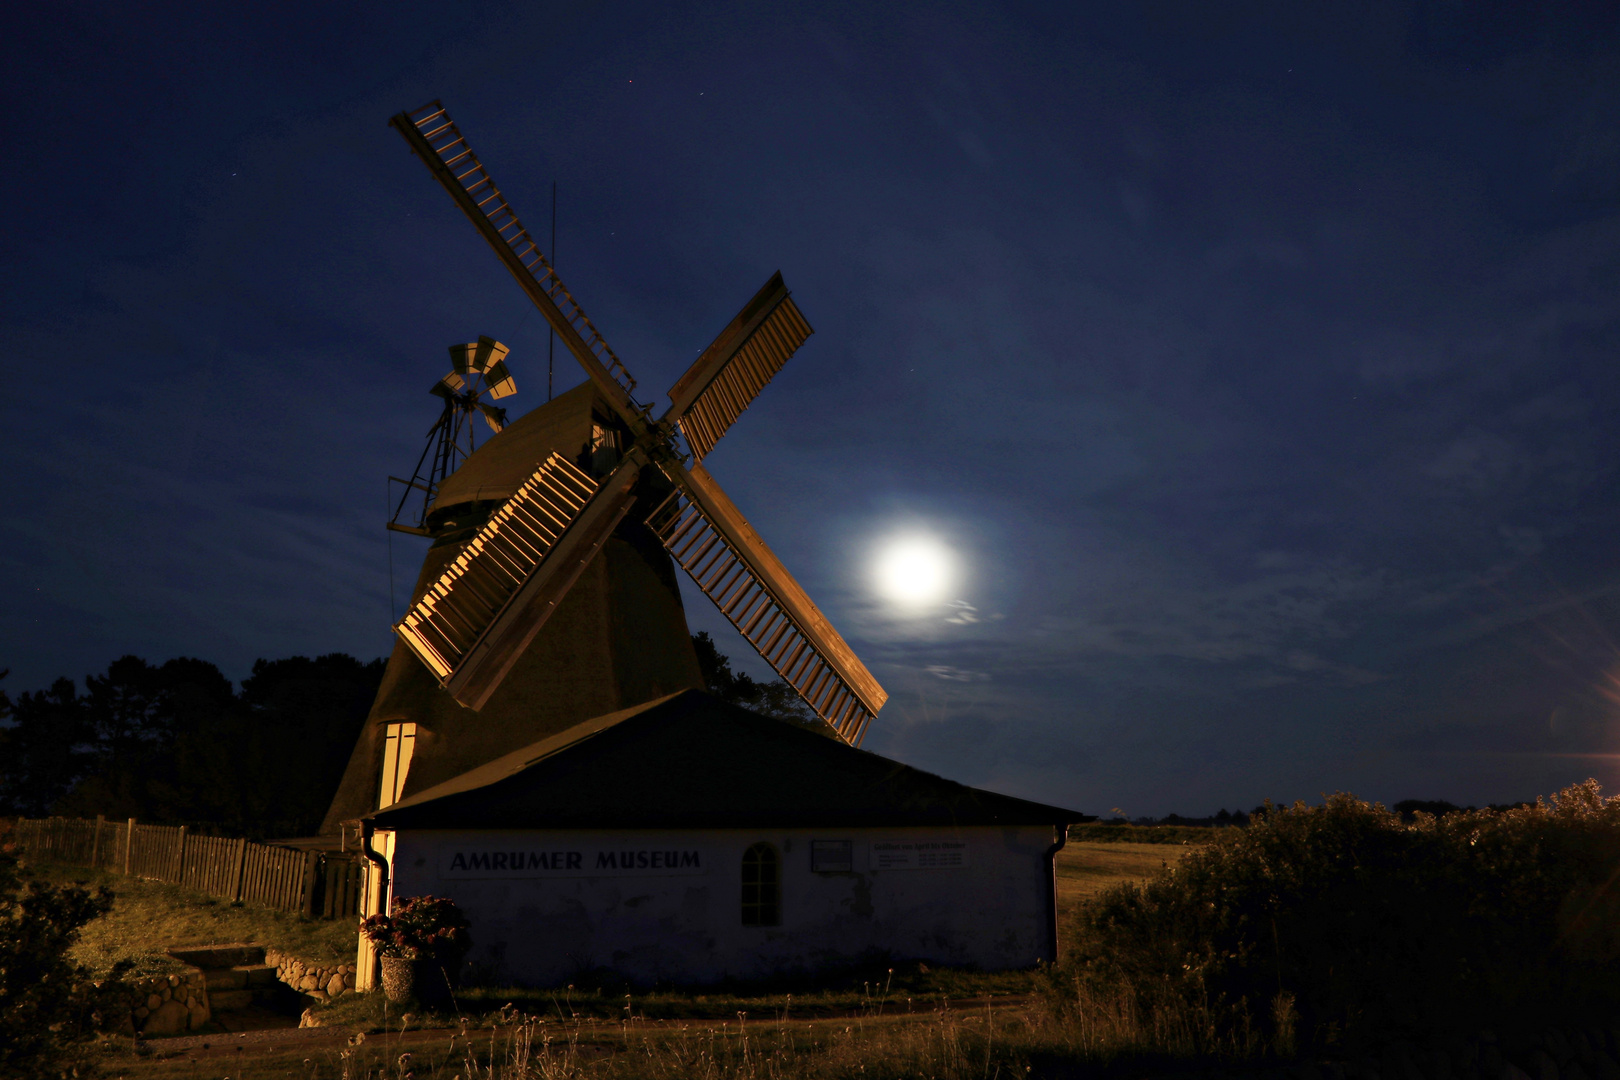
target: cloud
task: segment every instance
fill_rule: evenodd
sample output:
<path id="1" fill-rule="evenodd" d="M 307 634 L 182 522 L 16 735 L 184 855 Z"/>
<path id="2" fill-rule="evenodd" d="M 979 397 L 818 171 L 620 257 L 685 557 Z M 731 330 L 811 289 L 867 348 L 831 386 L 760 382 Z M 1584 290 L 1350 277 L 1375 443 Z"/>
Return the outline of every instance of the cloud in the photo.
<path id="1" fill-rule="evenodd" d="M 988 681 L 992 676 L 986 672 L 966 670 L 948 665 L 937 664 L 927 666 L 923 670 L 937 678 L 952 682 L 971 682 Z"/>

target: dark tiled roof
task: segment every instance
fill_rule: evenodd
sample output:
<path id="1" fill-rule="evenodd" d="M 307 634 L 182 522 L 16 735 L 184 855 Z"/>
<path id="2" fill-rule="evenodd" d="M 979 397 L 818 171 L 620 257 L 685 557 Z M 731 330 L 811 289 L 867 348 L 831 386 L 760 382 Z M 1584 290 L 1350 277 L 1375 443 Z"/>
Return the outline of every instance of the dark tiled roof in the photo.
<path id="1" fill-rule="evenodd" d="M 631 709 L 599 717 L 492 761 L 371 815 L 380 828 L 655 828 L 1064 825 L 1086 819 L 1077 812 L 972 788 L 852 747 L 801 726 L 755 714 L 699 691 L 684 691 Z"/>

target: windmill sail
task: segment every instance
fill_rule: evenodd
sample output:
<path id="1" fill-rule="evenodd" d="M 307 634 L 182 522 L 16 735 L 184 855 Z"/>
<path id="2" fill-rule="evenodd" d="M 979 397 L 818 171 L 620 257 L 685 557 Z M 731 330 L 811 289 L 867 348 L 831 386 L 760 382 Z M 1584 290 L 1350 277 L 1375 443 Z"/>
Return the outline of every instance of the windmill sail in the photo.
<path id="1" fill-rule="evenodd" d="M 778 271 L 669 391 L 672 406 L 664 419 L 678 422 L 696 461 L 702 459 L 813 331 L 790 297 Z"/>
<path id="2" fill-rule="evenodd" d="M 640 450 L 632 450 L 606 480 L 556 541 L 555 546 L 539 561 L 466 654 L 461 663 L 444 683 L 445 688 L 461 705 L 474 710 L 481 709 L 633 505 L 636 497 L 635 486 L 646 461 Z"/>
<path id="3" fill-rule="evenodd" d="M 530 233 L 522 224 L 441 104 L 436 101 L 417 110 L 396 115 L 390 121 L 471 220 L 616 410 L 633 423 L 640 422 L 641 408 L 632 395 L 636 382 L 564 285 Z"/>
<path id="4" fill-rule="evenodd" d="M 844 740 L 855 746 L 888 696 L 834 628 L 700 465 L 688 471 L 675 464 L 660 464 L 677 489 L 648 519 L 648 524 L 674 558 L 759 653 Z"/>
<path id="5" fill-rule="evenodd" d="M 461 704 L 478 709 L 628 509 L 642 461 L 628 459 L 601 486 L 555 452 L 488 521 L 394 630 Z"/>

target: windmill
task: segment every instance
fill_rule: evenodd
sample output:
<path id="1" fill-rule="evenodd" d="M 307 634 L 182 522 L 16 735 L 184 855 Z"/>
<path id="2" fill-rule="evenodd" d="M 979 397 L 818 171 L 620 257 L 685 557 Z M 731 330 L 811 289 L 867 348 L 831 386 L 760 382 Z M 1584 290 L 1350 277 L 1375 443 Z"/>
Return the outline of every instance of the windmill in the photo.
<path id="1" fill-rule="evenodd" d="M 410 479 L 389 478 L 406 486 L 387 528 L 420 536 L 433 536 L 435 531 L 426 527 L 427 513 L 443 480 L 476 450 L 474 415 L 479 414 L 496 435 L 506 427 L 506 410 L 490 403 L 515 393 L 515 382 L 504 362 L 509 350 L 505 345 L 482 335 L 476 342 L 449 346 L 453 369 L 430 388 L 430 392 L 444 401 L 440 416 L 428 433 L 427 443 Z M 413 515 L 414 525 L 401 522 L 413 493 L 420 495 L 420 510 Z"/>
<path id="2" fill-rule="evenodd" d="M 476 227 L 583 368 L 611 415 L 593 429 L 590 457 L 582 462 L 553 451 L 481 524 L 393 629 L 456 702 L 476 711 L 485 705 L 606 542 L 634 508 L 645 508 L 649 489 L 665 493 L 643 520 L 663 547 L 775 671 L 846 741 L 856 745 L 888 695 L 700 463 L 812 331 L 777 273 L 769 280 L 668 392 L 672 404 L 658 417 L 635 396 L 637 383 L 571 294 L 439 101 L 389 120 Z M 449 520 L 432 536 L 465 524 Z"/>

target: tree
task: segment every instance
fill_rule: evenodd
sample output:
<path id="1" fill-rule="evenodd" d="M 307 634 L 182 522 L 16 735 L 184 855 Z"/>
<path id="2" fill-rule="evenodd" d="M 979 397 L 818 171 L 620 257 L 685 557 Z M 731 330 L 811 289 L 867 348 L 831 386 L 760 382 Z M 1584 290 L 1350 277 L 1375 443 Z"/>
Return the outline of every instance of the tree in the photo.
<path id="1" fill-rule="evenodd" d="M 16 708 L 19 723 L 1 731 L 0 778 L 7 781 L 0 791 L 26 814 L 64 813 L 79 816 L 139 817 L 153 822 L 210 824 L 230 833 L 258 837 L 304 833 L 317 828 L 379 685 L 385 663 L 380 659 L 364 663 L 344 654 L 257 661 L 239 693 L 213 663 L 180 657 L 156 667 L 133 655 L 114 660 L 105 674 L 87 677 L 83 698 L 65 678 L 47 694 L 23 695 Z M 13 747 L 28 751 L 13 764 Z"/>
<path id="2" fill-rule="evenodd" d="M 386 666 L 381 657 L 366 663 L 346 654 L 334 653 L 311 658 L 299 656 L 273 661 L 257 660 L 248 679 L 242 682 L 241 699 L 255 751 L 252 757 L 260 774 L 251 811 L 260 822 L 281 822 L 284 834 L 303 834 L 318 829 L 374 700 Z"/>
<path id="3" fill-rule="evenodd" d="M 6 813 L 39 816 L 48 813 L 55 803 L 95 766 L 94 730 L 72 680 L 60 677 L 48 690 L 21 693 L 15 702 L 6 701 L 11 725 L 4 730 L 4 753 L 0 753 L 0 806 Z"/>
<path id="4" fill-rule="evenodd" d="M 1440 817 L 1450 812 L 1454 812 L 1463 809 L 1455 804 L 1441 800 L 1422 800 L 1408 799 L 1395 803 L 1392 809 L 1408 822 L 1413 821 L 1417 813 L 1421 812 Z"/>
<path id="5" fill-rule="evenodd" d="M 745 673 L 732 671 L 729 658 L 719 650 L 707 631 L 699 631 L 692 639 L 707 690 L 723 700 L 762 714 L 827 731 L 829 726 L 813 713 L 794 688 L 780 678 L 767 683 L 758 683 Z"/>
<path id="6" fill-rule="evenodd" d="M 92 732 L 92 760 L 84 778 L 57 805 L 58 812 L 83 816 L 135 817 L 174 822 L 210 821 L 209 799 L 198 800 L 203 791 L 218 786 L 222 778 L 208 769 L 185 770 L 175 754 L 177 741 L 189 731 L 207 731 L 213 739 L 228 739 L 238 707 L 231 682 L 212 663 L 192 658 L 175 658 L 155 667 L 140 658 L 128 654 L 110 664 L 105 675 L 88 675 L 82 704 Z"/>

